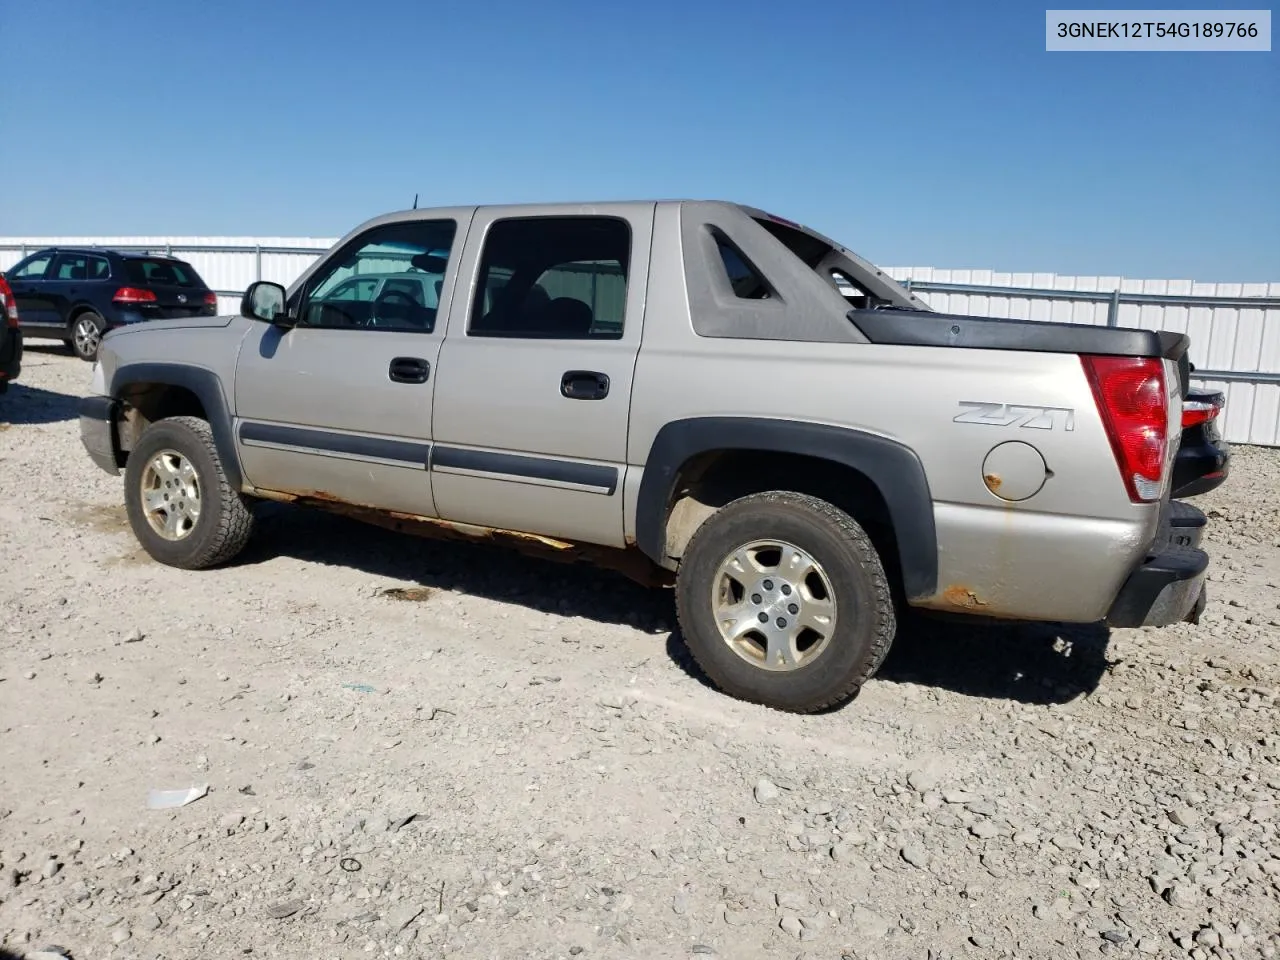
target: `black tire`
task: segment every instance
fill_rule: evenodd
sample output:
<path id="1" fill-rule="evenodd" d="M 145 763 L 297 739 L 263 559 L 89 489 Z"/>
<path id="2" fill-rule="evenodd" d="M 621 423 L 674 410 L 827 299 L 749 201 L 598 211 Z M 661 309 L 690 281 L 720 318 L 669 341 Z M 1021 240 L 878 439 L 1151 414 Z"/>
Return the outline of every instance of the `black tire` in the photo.
<path id="1" fill-rule="evenodd" d="M 96 360 L 99 342 L 106 328 L 106 321 L 97 313 L 90 310 L 79 313 L 70 320 L 67 327 L 70 337 L 63 342 L 68 344 L 72 352 L 82 360 L 89 362 Z M 96 328 L 97 333 L 91 345 L 83 342 L 77 335 L 77 329 L 83 324 L 89 324 Z"/>
<path id="2" fill-rule="evenodd" d="M 890 584 L 878 554 L 864 530 L 847 513 L 816 497 L 783 491 L 769 491 L 739 499 L 718 510 L 701 525 L 689 543 L 680 564 L 676 586 L 677 616 L 690 653 L 711 682 L 728 695 L 788 712 L 810 713 L 830 708 L 851 699 L 880 666 L 888 652 L 897 628 Z M 824 569 L 838 610 L 830 638 L 812 660 L 787 671 L 773 671 L 748 661 L 726 642 L 717 625 L 712 599 L 720 563 L 749 542 L 776 539 L 793 545 L 808 553 Z"/>
<path id="3" fill-rule="evenodd" d="M 183 416 L 160 420 L 148 427 L 129 456 L 125 472 L 125 505 L 134 534 L 149 555 L 164 564 L 185 569 L 204 569 L 226 562 L 242 551 L 252 534 L 255 519 L 244 496 L 230 485 L 220 463 L 209 424 L 200 418 Z M 200 511 L 190 531 L 179 540 L 168 540 L 153 528 L 145 513 L 142 494 L 144 472 L 154 457 L 164 450 L 174 451 L 191 463 L 195 470 L 200 492 Z"/>

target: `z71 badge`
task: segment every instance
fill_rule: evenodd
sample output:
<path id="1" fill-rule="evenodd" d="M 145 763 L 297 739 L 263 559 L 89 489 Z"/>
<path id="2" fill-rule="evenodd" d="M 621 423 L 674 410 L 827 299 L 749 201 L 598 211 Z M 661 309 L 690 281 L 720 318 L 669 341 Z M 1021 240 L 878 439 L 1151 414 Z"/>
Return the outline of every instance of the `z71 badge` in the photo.
<path id="1" fill-rule="evenodd" d="M 1035 429 L 1051 430 L 1060 426 L 1066 431 L 1074 431 L 1074 409 L 1001 403 L 961 401 L 959 405 L 966 410 L 953 418 L 953 422 L 982 424 L 997 426 L 1016 426 Z"/>

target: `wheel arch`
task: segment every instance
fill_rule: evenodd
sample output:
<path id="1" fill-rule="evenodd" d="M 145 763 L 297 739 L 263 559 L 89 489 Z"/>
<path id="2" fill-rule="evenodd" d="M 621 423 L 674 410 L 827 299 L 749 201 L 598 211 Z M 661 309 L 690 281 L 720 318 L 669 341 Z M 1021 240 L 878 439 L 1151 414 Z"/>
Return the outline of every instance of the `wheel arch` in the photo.
<path id="1" fill-rule="evenodd" d="M 117 367 L 107 388 L 109 396 L 124 403 L 145 421 L 137 426 L 138 434 L 147 423 L 173 416 L 197 416 L 209 423 L 218 455 L 229 482 L 239 491 L 243 486 L 243 476 L 233 438 L 231 414 L 219 378 L 210 370 L 192 365 L 177 363 L 133 363 Z"/>
<path id="2" fill-rule="evenodd" d="M 932 501 L 924 468 L 915 452 L 897 441 L 859 430 L 807 422 L 747 417 L 706 417 L 672 421 L 658 432 L 646 461 L 637 498 L 636 535 L 638 548 L 658 565 L 669 568 L 681 550 L 697 528 L 726 499 L 774 487 L 828 496 L 857 517 L 881 525 L 881 543 L 892 555 L 884 558 L 887 566 L 895 563 L 907 600 L 934 595 L 938 577 L 938 548 Z M 778 476 L 784 466 L 803 470 L 804 482 L 778 485 Z M 712 487 L 709 503 L 688 491 Z M 767 455 L 764 463 L 748 463 L 746 456 L 758 461 L 761 454 Z"/>

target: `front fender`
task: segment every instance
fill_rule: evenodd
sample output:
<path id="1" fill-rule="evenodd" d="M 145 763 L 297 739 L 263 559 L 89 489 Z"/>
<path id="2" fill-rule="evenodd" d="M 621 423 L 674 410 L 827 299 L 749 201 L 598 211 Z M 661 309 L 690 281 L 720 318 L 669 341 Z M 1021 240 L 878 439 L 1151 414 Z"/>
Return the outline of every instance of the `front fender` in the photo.
<path id="1" fill-rule="evenodd" d="M 126 386 L 137 383 L 160 384 L 187 389 L 198 398 L 205 411 L 223 469 L 231 485 L 238 490 L 243 489 L 243 475 L 234 441 L 230 408 L 219 377 L 211 370 L 189 364 L 177 363 L 135 362 L 119 366 L 111 373 L 107 391 L 107 396 L 118 399 Z"/>

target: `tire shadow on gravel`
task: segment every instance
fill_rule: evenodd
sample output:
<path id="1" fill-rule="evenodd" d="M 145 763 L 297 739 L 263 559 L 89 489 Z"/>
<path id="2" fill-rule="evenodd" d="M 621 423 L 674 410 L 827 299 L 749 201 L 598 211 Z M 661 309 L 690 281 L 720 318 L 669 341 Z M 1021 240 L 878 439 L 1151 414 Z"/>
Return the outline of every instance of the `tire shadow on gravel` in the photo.
<path id="1" fill-rule="evenodd" d="M 387 530 L 321 510 L 265 502 L 257 506 L 258 530 L 234 565 L 253 565 L 282 555 L 313 563 L 356 569 L 375 576 L 517 604 L 541 612 L 614 624 L 625 624 L 650 634 L 668 633 L 675 625 L 674 603 L 670 591 L 644 588 L 619 574 L 583 563 L 569 564 L 523 555 L 509 548 L 456 541 L 435 540 Z"/>
<path id="2" fill-rule="evenodd" d="M 1095 691 L 1108 667 L 1106 652 L 1110 631 L 1102 624 L 1057 624 L 1033 622 L 1013 624 L 968 624 L 913 614 L 902 621 L 890 653 L 872 681 L 929 686 L 976 698 L 1006 700 L 1035 705 L 1061 704 Z M 679 668 L 706 686 L 712 687 L 687 650 L 684 640 L 676 630 L 667 640 L 667 654 Z M 839 712 L 844 704 L 819 713 Z"/>
<path id="3" fill-rule="evenodd" d="M 914 614 L 904 619 L 892 649 L 876 677 L 889 682 L 922 684 L 973 697 L 1008 700 L 1037 705 L 1060 704 L 1095 691 L 1108 668 L 1106 652 L 1111 633 L 1104 624 L 1006 623 L 966 623 Z"/>
<path id="4" fill-rule="evenodd" d="M 0 398 L 0 422 L 16 425 L 46 424 L 78 419 L 78 409 L 79 397 L 27 385 L 19 381 L 10 384 L 7 391 Z"/>

